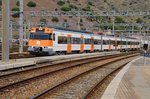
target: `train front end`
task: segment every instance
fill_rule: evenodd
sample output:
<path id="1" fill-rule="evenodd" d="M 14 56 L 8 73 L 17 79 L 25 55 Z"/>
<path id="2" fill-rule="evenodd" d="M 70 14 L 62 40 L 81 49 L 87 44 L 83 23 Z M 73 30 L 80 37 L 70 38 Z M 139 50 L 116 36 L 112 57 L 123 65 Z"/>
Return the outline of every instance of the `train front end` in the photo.
<path id="1" fill-rule="evenodd" d="M 40 27 L 38 28 L 32 28 L 30 32 L 29 42 L 28 44 L 29 48 L 28 46 L 28 51 L 30 54 L 37 55 L 44 55 L 42 54 L 50 55 L 54 53 L 53 50 L 53 48 L 55 36 L 53 33 L 53 29 L 49 28 L 44 28 Z"/>

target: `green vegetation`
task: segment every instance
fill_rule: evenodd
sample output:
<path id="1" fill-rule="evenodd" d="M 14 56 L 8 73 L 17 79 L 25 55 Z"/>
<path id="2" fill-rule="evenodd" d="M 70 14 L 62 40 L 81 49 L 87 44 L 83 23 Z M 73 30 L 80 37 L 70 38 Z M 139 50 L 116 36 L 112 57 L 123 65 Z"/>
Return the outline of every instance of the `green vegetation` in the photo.
<path id="1" fill-rule="evenodd" d="M 61 9 L 63 11 L 71 11 L 71 7 L 68 5 L 63 5 Z"/>
<path id="2" fill-rule="evenodd" d="M 92 6 L 94 4 L 90 1 L 87 3 Z"/>
<path id="3" fill-rule="evenodd" d="M 60 0 L 56 3 L 61 6 L 65 4 L 66 3 L 62 0 Z"/>
<path id="4" fill-rule="evenodd" d="M 86 28 L 82 27 L 81 30 L 86 30 Z"/>
<path id="5" fill-rule="evenodd" d="M 45 24 L 47 23 L 47 20 L 45 18 L 41 18 L 40 21 L 41 22 Z"/>
<path id="6" fill-rule="evenodd" d="M 14 7 L 10 10 L 12 11 L 16 11 L 16 12 L 20 10 L 19 7 Z"/>
<path id="7" fill-rule="evenodd" d="M 2 0 L 0 0 L 0 6 L 2 6 Z"/>
<path id="8" fill-rule="evenodd" d="M 27 4 L 28 7 L 36 7 L 36 3 L 32 1 L 29 1 Z"/>
<path id="9" fill-rule="evenodd" d="M 16 6 L 20 6 L 20 4 L 19 0 L 16 2 Z"/>
<path id="10" fill-rule="evenodd" d="M 124 23 L 125 22 L 123 18 L 121 17 L 116 17 L 115 20 L 116 23 Z"/>
<path id="11" fill-rule="evenodd" d="M 137 18 L 139 19 L 136 19 L 136 23 L 143 23 L 143 20 L 141 18 Z"/>
<path id="12" fill-rule="evenodd" d="M 76 5 L 71 4 L 68 6 L 72 9 L 78 10 L 78 7 L 74 6 Z"/>
<path id="13" fill-rule="evenodd" d="M 59 19 L 57 17 L 53 17 L 51 21 L 54 22 L 59 22 Z"/>
<path id="14" fill-rule="evenodd" d="M 81 9 L 84 11 L 91 11 L 91 7 L 88 5 L 84 8 Z"/>

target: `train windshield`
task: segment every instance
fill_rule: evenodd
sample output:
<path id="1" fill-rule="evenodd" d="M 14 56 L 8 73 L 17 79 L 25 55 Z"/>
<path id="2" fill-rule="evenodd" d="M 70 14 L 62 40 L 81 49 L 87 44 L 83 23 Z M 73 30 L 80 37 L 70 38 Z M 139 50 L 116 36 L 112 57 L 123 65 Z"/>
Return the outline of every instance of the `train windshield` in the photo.
<path id="1" fill-rule="evenodd" d="M 52 40 L 52 35 L 50 34 L 38 34 L 30 33 L 30 39 L 43 40 Z"/>

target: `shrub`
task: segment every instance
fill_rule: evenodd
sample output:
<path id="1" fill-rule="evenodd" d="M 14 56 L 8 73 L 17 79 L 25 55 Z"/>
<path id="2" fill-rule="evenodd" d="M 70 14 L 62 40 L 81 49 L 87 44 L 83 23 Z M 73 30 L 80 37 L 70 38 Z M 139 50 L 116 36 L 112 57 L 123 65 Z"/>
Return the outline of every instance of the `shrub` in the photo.
<path id="1" fill-rule="evenodd" d="M 48 21 L 44 18 L 42 18 L 41 17 L 40 22 L 45 23 Z"/>
<path id="2" fill-rule="evenodd" d="M 67 22 L 67 19 L 64 19 L 64 22 Z"/>
<path id="3" fill-rule="evenodd" d="M 124 23 L 125 22 L 123 18 L 121 17 L 116 17 L 115 20 L 116 23 Z"/>
<path id="4" fill-rule="evenodd" d="M 108 2 L 106 1 L 108 0 L 104 0 L 104 3 Z"/>
<path id="5" fill-rule="evenodd" d="M 143 23 L 143 20 L 141 18 L 137 18 L 139 19 L 136 19 L 136 23 Z"/>
<path id="6" fill-rule="evenodd" d="M 12 14 L 13 19 L 14 18 L 16 18 L 20 17 L 20 13 L 19 12 Z"/>
<path id="7" fill-rule="evenodd" d="M 84 7 L 86 8 L 82 8 L 83 11 L 91 11 L 91 7 L 89 6 Z"/>
<path id="8" fill-rule="evenodd" d="M 58 18 L 57 17 L 53 17 L 51 21 L 54 22 L 59 22 Z"/>
<path id="9" fill-rule="evenodd" d="M 36 3 L 32 1 L 29 1 L 27 5 L 29 7 L 36 7 Z"/>
<path id="10" fill-rule="evenodd" d="M 86 28 L 84 27 L 82 28 L 80 29 L 82 30 L 86 30 Z"/>
<path id="11" fill-rule="evenodd" d="M 62 0 L 60 0 L 56 3 L 61 6 L 65 4 L 66 3 Z"/>
<path id="12" fill-rule="evenodd" d="M 16 2 L 17 7 L 18 6 L 20 6 L 20 4 L 19 0 Z"/>
<path id="13" fill-rule="evenodd" d="M 78 7 L 74 6 L 76 5 L 70 4 L 69 7 L 73 9 L 78 10 Z"/>
<path id="14" fill-rule="evenodd" d="M 81 24 L 83 21 L 81 18 L 80 20 Z"/>
<path id="15" fill-rule="evenodd" d="M 2 0 L 0 0 L 0 6 L 2 6 Z"/>
<path id="16" fill-rule="evenodd" d="M 15 11 L 16 12 L 12 14 L 13 19 L 14 18 L 18 18 L 20 16 L 19 11 L 20 11 L 19 7 L 15 7 L 11 9 L 11 11 Z"/>
<path id="17" fill-rule="evenodd" d="M 94 4 L 92 2 L 88 2 L 88 4 L 92 6 Z"/>
<path id="18" fill-rule="evenodd" d="M 15 7 L 10 10 L 12 11 L 16 11 L 16 12 L 20 10 L 18 7 Z"/>
<path id="19" fill-rule="evenodd" d="M 63 11 L 71 11 L 71 9 L 68 5 L 64 5 L 61 9 Z"/>

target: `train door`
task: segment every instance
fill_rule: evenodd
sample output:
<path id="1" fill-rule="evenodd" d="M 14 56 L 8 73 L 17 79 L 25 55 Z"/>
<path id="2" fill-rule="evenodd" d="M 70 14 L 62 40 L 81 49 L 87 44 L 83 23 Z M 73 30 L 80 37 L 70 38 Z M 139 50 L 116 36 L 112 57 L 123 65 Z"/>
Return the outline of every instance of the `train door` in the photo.
<path id="1" fill-rule="evenodd" d="M 109 51 L 111 51 L 111 39 L 109 39 Z"/>
<path id="2" fill-rule="evenodd" d="M 91 48 L 90 52 L 93 52 L 94 50 L 94 37 L 91 37 Z"/>
<path id="3" fill-rule="evenodd" d="M 130 40 L 130 50 L 132 50 L 132 40 Z"/>
<path id="4" fill-rule="evenodd" d="M 136 50 L 135 45 L 136 44 L 134 39 L 134 50 Z"/>
<path id="5" fill-rule="evenodd" d="M 115 42 L 114 47 L 115 45 L 115 50 L 117 50 L 117 46 L 118 46 L 117 42 L 117 38 L 115 36 Z"/>
<path id="6" fill-rule="evenodd" d="M 55 33 L 52 34 L 53 46 L 55 46 L 55 41 L 56 37 L 55 39 Z"/>
<path id="7" fill-rule="evenodd" d="M 102 52 L 103 48 L 103 36 L 101 34 L 101 41 L 100 39 L 101 48 L 100 48 Z"/>
<path id="8" fill-rule="evenodd" d="M 122 50 L 122 46 L 123 42 L 122 44 L 122 39 L 121 37 L 120 44 L 120 50 Z"/>
<path id="9" fill-rule="evenodd" d="M 72 42 L 71 38 L 71 34 L 68 34 L 67 39 L 67 53 L 71 53 L 72 51 L 72 43 L 70 42 Z"/>
<path id="10" fill-rule="evenodd" d="M 81 38 L 80 51 L 80 53 L 83 53 L 84 51 L 84 36 L 82 34 Z"/>

